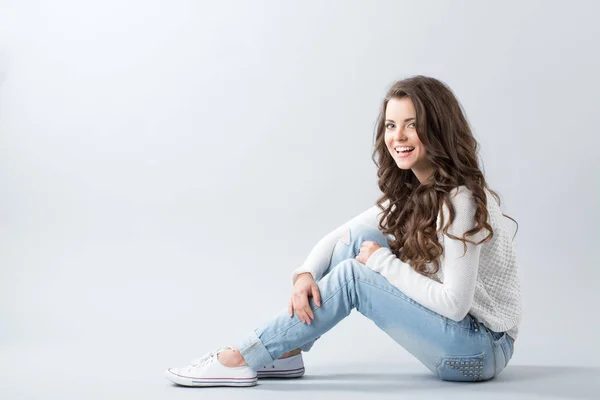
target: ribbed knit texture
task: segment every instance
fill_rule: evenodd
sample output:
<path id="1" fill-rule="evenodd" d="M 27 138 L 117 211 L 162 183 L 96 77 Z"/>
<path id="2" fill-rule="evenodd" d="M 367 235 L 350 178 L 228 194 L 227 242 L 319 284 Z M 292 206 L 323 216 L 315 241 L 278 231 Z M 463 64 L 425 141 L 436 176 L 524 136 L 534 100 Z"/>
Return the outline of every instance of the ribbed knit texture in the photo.
<path id="1" fill-rule="evenodd" d="M 415 301 L 443 316 L 459 322 L 469 313 L 490 329 L 497 332 L 505 331 L 516 340 L 518 333 L 518 326 L 521 316 L 520 287 L 513 239 L 514 222 L 503 216 L 499 206 L 490 192 L 486 189 L 488 221 L 495 233 L 491 241 L 476 246 L 468 242 L 466 254 L 462 242 L 439 233 L 437 238 L 444 248 L 440 269 L 434 278 L 430 278 L 415 272 L 409 264 L 403 262 L 385 247 L 376 250 L 367 261 L 366 266 L 386 277 L 389 282 Z M 328 266 L 334 246 L 348 228 L 360 224 L 378 227 L 381 210 L 375 205 L 340 226 L 321 239 L 313 248 L 302 265 L 293 271 L 293 282 L 301 272 L 309 272 L 318 280 Z M 450 198 L 455 210 L 455 220 L 447 231 L 458 238 L 475 226 L 474 214 L 476 205 L 471 192 L 465 185 L 451 191 Z M 487 230 L 483 229 L 469 239 L 477 242 L 487 236 Z M 443 207 L 444 221 L 449 221 L 448 207 Z M 437 225 L 439 229 L 440 219 L 438 214 Z"/>

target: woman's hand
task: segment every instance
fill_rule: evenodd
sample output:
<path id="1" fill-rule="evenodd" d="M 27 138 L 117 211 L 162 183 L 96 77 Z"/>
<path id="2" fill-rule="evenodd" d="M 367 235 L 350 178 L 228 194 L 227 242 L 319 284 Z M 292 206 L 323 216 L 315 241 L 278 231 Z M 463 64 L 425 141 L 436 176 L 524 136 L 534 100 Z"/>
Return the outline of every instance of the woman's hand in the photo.
<path id="1" fill-rule="evenodd" d="M 291 297 L 289 302 L 288 309 L 290 317 L 293 317 L 294 311 L 301 321 L 310 325 L 312 319 L 314 319 L 314 314 L 310 306 L 308 298 L 311 296 L 314 297 L 315 304 L 320 307 L 321 303 L 319 288 L 311 273 L 301 273 L 296 279 Z"/>
<path id="2" fill-rule="evenodd" d="M 359 253 L 355 258 L 359 261 L 364 264 L 366 264 L 371 255 L 378 249 L 382 247 L 378 243 L 371 241 L 364 241 L 361 246 Z"/>

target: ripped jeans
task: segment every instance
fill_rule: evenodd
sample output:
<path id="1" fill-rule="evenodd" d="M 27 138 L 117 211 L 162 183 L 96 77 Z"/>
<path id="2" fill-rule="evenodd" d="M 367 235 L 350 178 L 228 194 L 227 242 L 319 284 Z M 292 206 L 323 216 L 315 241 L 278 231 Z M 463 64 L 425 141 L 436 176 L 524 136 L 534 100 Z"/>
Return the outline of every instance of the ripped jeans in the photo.
<path id="1" fill-rule="evenodd" d="M 412 300 L 378 273 L 371 270 L 355 258 L 363 242 L 369 240 L 389 248 L 386 236 L 375 227 L 359 224 L 349 229 L 349 244 L 339 239 L 334 248 L 328 269 L 317 283 L 321 294 L 321 306 L 317 308 L 312 297 L 308 300 L 315 316 L 310 325 L 301 322 L 296 315 L 290 317 L 285 307 L 263 326 L 252 331 L 236 345 L 248 365 L 256 370 L 296 348 L 307 352 L 319 337 L 349 315 L 354 308 L 372 321 L 395 341 L 420 361 L 440 379 L 451 381 L 479 381 L 492 379 L 506 367 L 514 352 L 514 343 L 512 338 L 504 332 L 493 332 L 468 313 L 462 321 L 454 321 L 431 310 Z"/>

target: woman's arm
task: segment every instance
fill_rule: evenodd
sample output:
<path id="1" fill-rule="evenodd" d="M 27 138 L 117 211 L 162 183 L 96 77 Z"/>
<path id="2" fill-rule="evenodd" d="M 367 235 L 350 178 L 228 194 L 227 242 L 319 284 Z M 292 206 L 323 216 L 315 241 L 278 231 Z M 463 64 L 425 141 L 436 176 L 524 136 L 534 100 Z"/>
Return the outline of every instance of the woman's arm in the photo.
<path id="1" fill-rule="evenodd" d="M 337 242 L 350 226 L 357 224 L 365 224 L 377 227 L 379 223 L 379 214 L 381 210 L 376 204 L 346 222 L 323 237 L 312 249 L 302 265 L 293 271 L 292 280 L 294 284 L 298 275 L 305 272 L 310 272 L 316 282 L 323 274 L 329 265 L 334 247 Z"/>
<path id="2" fill-rule="evenodd" d="M 440 283 L 430 278 L 415 272 L 409 264 L 403 262 L 393 254 L 389 248 L 383 247 L 376 250 L 367 261 L 366 266 L 384 276 L 389 282 L 415 301 L 435 312 L 456 321 L 462 320 L 470 310 L 473 300 L 478 269 L 481 246 L 466 242 L 467 249 L 465 255 L 463 242 L 453 239 L 446 235 L 444 239 L 444 254 L 442 259 L 444 282 Z M 469 189 L 463 188 L 451 200 L 455 210 L 455 219 L 447 232 L 457 237 L 462 238 L 465 232 L 476 226 L 474 216 L 476 204 Z M 488 235 L 488 231 L 483 229 L 476 234 L 467 238 L 477 243 Z M 445 221 L 449 219 L 448 208 L 443 206 Z"/>

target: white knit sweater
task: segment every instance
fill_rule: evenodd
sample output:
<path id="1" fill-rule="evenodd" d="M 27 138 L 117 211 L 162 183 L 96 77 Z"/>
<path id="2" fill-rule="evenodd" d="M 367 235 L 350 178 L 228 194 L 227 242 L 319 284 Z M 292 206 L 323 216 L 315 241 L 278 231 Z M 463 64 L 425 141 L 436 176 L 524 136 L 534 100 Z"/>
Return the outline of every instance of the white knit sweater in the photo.
<path id="1" fill-rule="evenodd" d="M 491 241 L 477 245 L 466 242 L 467 250 L 463 257 L 464 247 L 462 242 L 438 232 L 438 239 L 444 248 L 438 273 L 432 278 L 416 273 L 409 264 L 401 261 L 386 247 L 379 248 L 368 259 L 366 266 L 384 276 L 389 282 L 415 301 L 443 316 L 458 322 L 469 313 L 491 330 L 497 332 L 506 332 L 515 340 L 518 335 L 518 326 L 521 317 L 520 286 L 513 239 L 513 222 L 502 215 L 501 208 L 486 188 L 488 221 L 495 232 Z M 321 239 L 313 248 L 302 265 L 293 271 L 293 283 L 299 273 L 310 272 L 316 280 L 320 278 L 328 266 L 335 245 L 349 227 L 359 223 L 378 227 L 381 210 L 375 205 L 341 225 Z M 465 232 L 475 226 L 474 212 L 476 207 L 470 190 L 465 186 L 460 186 L 449 193 L 455 212 L 455 219 L 447 232 L 461 238 Z M 476 243 L 487 236 L 488 231 L 484 229 L 469 238 Z M 446 223 L 449 219 L 449 209 L 445 205 L 442 209 Z M 440 218 L 438 214 L 437 225 L 439 229 Z"/>

